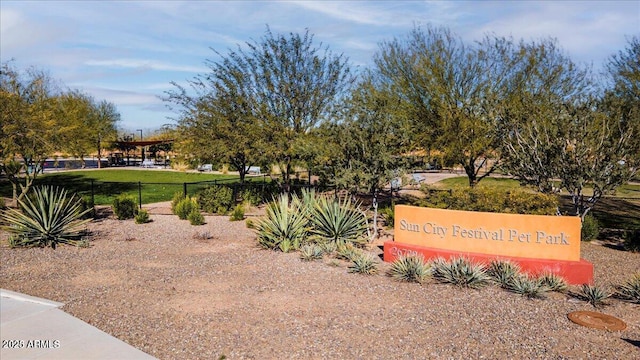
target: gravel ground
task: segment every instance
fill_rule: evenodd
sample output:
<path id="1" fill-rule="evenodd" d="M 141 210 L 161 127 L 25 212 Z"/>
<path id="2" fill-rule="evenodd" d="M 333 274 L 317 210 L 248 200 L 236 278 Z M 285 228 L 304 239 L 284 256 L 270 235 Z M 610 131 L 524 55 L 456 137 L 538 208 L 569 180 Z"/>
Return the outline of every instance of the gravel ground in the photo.
<path id="1" fill-rule="evenodd" d="M 590 305 L 563 294 L 552 294 L 545 300 L 529 300 L 493 286 L 480 290 L 463 289 L 431 282 L 422 285 L 396 282 L 383 274 L 387 264 L 381 264 L 381 275 L 367 276 L 347 273 L 347 262 L 328 258 L 314 262 L 302 262 L 297 255 L 263 250 L 256 246 L 255 235 L 241 222 L 230 222 L 227 217 L 207 216 L 205 226 L 194 226 L 171 215 L 165 215 L 156 207 L 150 224 L 137 225 L 132 221 L 119 221 L 110 216 L 89 224 L 94 235 L 91 248 L 60 247 L 56 249 L 9 249 L 6 244 L 7 233 L 0 233 L 0 287 L 65 303 L 63 310 L 160 359 L 216 359 L 223 355 L 230 359 L 480 359 L 640 359 L 640 306 L 613 299 L 600 311 L 623 319 L 629 326 L 622 332 L 610 332 L 582 327 L 569 321 L 566 314 L 579 310 L 595 310 Z M 640 270 L 640 256 L 594 243 L 584 243 L 582 247 L 582 256 L 595 264 L 596 284 L 603 285 L 619 284 Z M 381 255 L 379 247 L 372 246 L 370 251 Z M 199 239 L 208 233 L 211 239 Z"/>

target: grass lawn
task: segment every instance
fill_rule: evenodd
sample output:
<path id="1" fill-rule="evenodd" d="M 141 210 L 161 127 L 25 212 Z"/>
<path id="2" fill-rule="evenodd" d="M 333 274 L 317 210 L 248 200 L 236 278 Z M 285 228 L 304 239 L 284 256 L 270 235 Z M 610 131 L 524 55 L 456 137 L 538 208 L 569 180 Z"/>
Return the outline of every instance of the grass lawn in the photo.
<path id="1" fill-rule="evenodd" d="M 45 174 L 37 178 L 36 184 L 47 184 L 63 186 L 69 191 L 78 193 L 84 196 L 91 196 L 93 181 L 93 189 L 95 204 L 99 205 L 110 204 L 115 196 L 123 193 L 132 195 L 138 200 L 139 192 L 138 183 L 141 183 L 140 190 L 143 203 L 151 203 L 171 200 L 175 192 L 183 192 L 185 182 L 187 185 L 187 190 L 190 195 L 194 194 L 197 189 L 205 187 L 208 182 L 233 180 L 238 179 L 238 175 L 225 175 L 206 173 L 188 173 L 169 171 L 147 170 L 105 169 L 104 170 L 72 171 Z M 0 185 L 0 195 L 7 197 L 11 196 L 11 184 L 3 181 Z M 248 180 L 263 181 L 262 177 L 257 178 L 247 178 Z"/>

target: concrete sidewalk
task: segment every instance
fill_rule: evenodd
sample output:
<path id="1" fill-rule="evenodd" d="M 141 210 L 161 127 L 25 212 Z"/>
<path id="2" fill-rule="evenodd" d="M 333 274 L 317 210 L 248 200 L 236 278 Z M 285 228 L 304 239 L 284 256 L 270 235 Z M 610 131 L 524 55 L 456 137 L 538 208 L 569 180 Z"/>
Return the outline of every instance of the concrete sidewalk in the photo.
<path id="1" fill-rule="evenodd" d="M 156 359 L 151 356 L 96 328 L 64 312 L 58 308 L 63 304 L 6 290 L 0 288 L 0 337 L 2 341 L 0 356 L 1 360 L 21 359 Z"/>

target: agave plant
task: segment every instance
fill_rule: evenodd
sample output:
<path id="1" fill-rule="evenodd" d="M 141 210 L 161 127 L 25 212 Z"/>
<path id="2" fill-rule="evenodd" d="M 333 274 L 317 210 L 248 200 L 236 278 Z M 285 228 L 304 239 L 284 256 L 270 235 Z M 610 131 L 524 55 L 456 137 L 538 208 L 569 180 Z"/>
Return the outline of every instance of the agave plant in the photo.
<path id="1" fill-rule="evenodd" d="M 307 234 L 308 230 L 308 220 L 304 211 L 300 209 L 299 202 L 295 196 L 293 201 L 289 203 L 287 194 L 283 194 L 267 206 L 265 217 L 255 222 L 255 228 L 258 234 L 258 240 L 259 244 L 266 248 L 287 252 L 291 250 L 297 250 Z"/>
<path id="2" fill-rule="evenodd" d="M 306 244 L 300 247 L 300 258 L 304 261 L 310 261 L 315 260 L 322 259 L 324 253 L 323 249 L 319 245 L 313 244 Z"/>
<path id="3" fill-rule="evenodd" d="M 357 273 L 367 275 L 372 275 L 378 272 L 377 264 L 373 256 L 367 253 L 361 253 L 353 259 L 351 264 L 347 270 L 352 273 Z"/>
<path id="4" fill-rule="evenodd" d="M 513 278 L 520 274 L 521 269 L 518 264 L 508 261 L 499 260 L 495 260 L 490 263 L 488 270 L 488 273 L 497 284 L 498 284 L 503 288 L 508 288 L 510 283 Z"/>
<path id="5" fill-rule="evenodd" d="M 508 284 L 507 289 L 515 293 L 519 294 L 528 298 L 544 298 L 546 292 L 550 290 L 540 279 L 531 278 L 529 275 L 520 274 L 515 276 L 510 280 Z"/>
<path id="6" fill-rule="evenodd" d="M 312 232 L 316 235 L 320 237 L 336 243 L 356 242 L 363 237 L 367 230 L 366 218 L 357 208 L 357 204 L 353 204 L 348 197 L 341 201 L 332 199 L 326 196 L 317 197 L 312 217 L 313 228 Z"/>
<path id="7" fill-rule="evenodd" d="M 33 193 L 17 201 L 20 209 L 9 209 L 2 212 L 3 229 L 12 234 L 12 242 L 14 246 L 37 246 L 41 247 L 50 246 L 55 249 L 58 244 L 68 244 L 77 246 L 82 243 L 82 227 L 92 219 L 80 219 L 86 214 L 90 212 L 90 208 L 82 211 L 82 200 L 76 197 L 69 197 L 63 188 L 44 186 L 33 189 Z"/>
<path id="8" fill-rule="evenodd" d="M 489 284 L 491 277 L 488 275 L 484 265 L 476 263 L 475 264 L 463 257 L 453 258 L 450 262 L 448 262 L 436 259 L 433 263 L 433 276 L 438 280 L 445 283 L 450 283 L 461 287 L 465 287 L 477 289 L 481 288 Z"/>
<path id="9" fill-rule="evenodd" d="M 583 284 L 580 288 L 579 292 L 576 294 L 578 298 L 588 302 L 593 306 L 597 308 L 606 305 L 605 300 L 611 296 L 611 293 L 595 285 Z"/>
<path id="10" fill-rule="evenodd" d="M 551 291 L 558 292 L 565 292 L 568 287 L 566 280 L 560 276 L 556 274 L 548 272 L 549 273 L 544 273 L 540 276 L 538 280 Z"/>
<path id="11" fill-rule="evenodd" d="M 622 299 L 626 300 L 640 304 L 640 273 L 636 273 L 622 285 L 618 286 L 616 296 Z"/>
<path id="12" fill-rule="evenodd" d="M 421 256 L 400 256 L 393 262 L 389 271 L 389 276 L 401 281 L 422 283 L 430 274 L 430 270 L 423 257 Z"/>

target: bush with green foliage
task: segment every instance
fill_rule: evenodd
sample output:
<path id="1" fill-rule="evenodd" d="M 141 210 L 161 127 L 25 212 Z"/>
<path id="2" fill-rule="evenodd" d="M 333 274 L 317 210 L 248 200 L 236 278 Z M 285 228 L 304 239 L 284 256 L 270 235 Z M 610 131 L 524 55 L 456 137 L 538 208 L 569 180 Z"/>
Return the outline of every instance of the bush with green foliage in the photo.
<path id="1" fill-rule="evenodd" d="M 85 219 L 94 219 L 96 214 L 94 204 L 90 197 L 84 197 L 78 196 L 79 201 L 80 199 L 81 206 L 81 210 L 84 214 L 82 218 Z"/>
<path id="2" fill-rule="evenodd" d="M 251 187 L 247 187 L 241 190 L 239 194 L 239 198 L 241 198 L 243 202 L 246 202 L 253 206 L 257 206 L 263 203 L 262 190 L 256 187 L 252 186 Z"/>
<path id="3" fill-rule="evenodd" d="M 179 202 L 180 203 L 185 198 L 184 194 L 181 192 L 178 192 L 174 193 L 171 203 L 171 210 L 173 214 L 176 214 L 176 208 Z"/>
<path id="4" fill-rule="evenodd" d="M 348 267 L 348 272 L 361 274 L 368 275 L 372 275 L 378 272 L 377 264 L 374 258 L 371 254 L 363 252 L 356 256 L 352 260 L 352 264 Z"/>
<path id="5" fill-rule="evenodd" d="M 189 221 L 191 225 L 203 225 L 205 222 L 203 215 L 202 215 L 197 207 L 197 206 L 192 208 L 190 212 L 188 213 L 187 218 Z"/>
<path id="6" fill-rule="evenodd" d="M 384 220 L 387 227 L 389 228 L 393 228 L 394 226 L 394 217 L 395 217 L 393 204 L 392 206 L 382 207 L 378 209 L 378 211 L 381 216 Z"/>
<path id="7" fill-rule="evenodd" d="M 556 214 L 559 203 L 557 197 L 553 195 L 527 192 L 525 189 L 512 189 L 506 190 L 478 186 L 473 188 L 456 189 L 451 191 L 427 191 L 425 199 L 417 200 L 416 205 L 420 206 L 456 210 L 491 212 L 526 214 L 553 215 Z"/>
<path id="8" fill-rule="evenodd" d="M 130 219 L 134 218 L 138 208 L 135 198 L 129 195 L 124 194 L 115 198 L 112 203 L 112 208 L 114 213 L 119 220 L 123 220 Z"/>
<path id="9" fill-rule="evenodd" d="M 140 209 L 135 216 L 135 223 L 138 224 L 143 224 L 151 222 L 148 211 L 145 209 Z"/>
<path id="10" fill-rule="evenodd" d="M 367 222 L 365 216 L 358 208 L 358 204 L 352 203 L 349 197 L 345 197 L 342 201 L 324 196 L 320 196 L 315 198 L 315 205 L 311 214 L 311 222 L 313 226 L 311 230 L 312 234 L 326 240 L 338 243 L 356 242 L 365 236 L 367 229 Z"/>
<path id="11" fill-rule="evenodd" d="M 191 198 L 187 197 L 179 201 L 175 207 L 174 213 L 182 220 L 188 219 L 188 217 L 195 209 L 196 213 L 199 210 L 197 201 L 195 197 Z"/>
<path id="12" fill-rule="evenodd" d="M 347 243 L 343 244 L 336 244 L 336 258 L 341 259 L 352 261 L 362 254 L 362 250 L 358 248 L 352 243 Z"/>
<path id="13" fill-rule="evenodd" d="M 623 245 L 626 250 L 632 252 L 640 252 L 640 229 L 637 229 L 633 230 L 629 230 L 625 232 Z"/>
<path id="14" fill-rule="evenodd" d="M 197 196 L 197 200 L 202 210 L 208 213 L 224 215 L 228 212 L 235 203 L 235 199 L 233 197 L 233 190 L 227 186 L 221 185 L 213 185 L 215 186 L 210 186 L 201 191 Z"/>
<path id="15" fill-rule="evenodd" d="M 243 204 L 238 204 L 231 213 L 230 218 L 231 221 L 239 221 L 244 220 L 245 210 L 245 208 Z"/>
<path id="16" fill-rule="evenodd" d="M 485 266 L 479 263 L 472 263 L 469 259 L 462 257 L 458 257 L 452 259 L 448 262 L 439 257 L 431 263 L 432 274 L 435 279 L 441 282 L 453 284 L 462 287 L 478 289 L 490 284 L 491 278 L 487 273 Z"/>
<path id="17" fill-rule="evenodd" d="M 2 229 L 11 234 L 10 242 L 12 246 L 31 247 L 43 247 L 50 246 L 55 249 L 58 244 L 67 244 L 79 246 L 86 242 L 82 238 L 84 231 L 82 227 L 92 219 L 81 219 L 90 209 L 82 210 L 80 198 L 68 196 L 66 190 L 57 187 L 44 186 L 32 188 L 32 193 L 17 202 L 19 209 L 11 209 L 1 210 Z"/>
<path id="18" fill-rule="evenodd" d="M 421 283 L 430 276 L 431 272 L 429 266 L 425 261 L 423 256 L 419 256 L 400 256 L 392 263 L 388 273 L 388 275 L 395 279 L 402 281 Z"/>
<path id="19" fill-rule="evenodd" d="M 600 225 L 597 219 L 590 214 L 589 214 L 584 217 L 582 222 L 581 229 L 581 240 L 587 242 L 592 240 L 597 239 L 600 232 Z"/>
<path id="20" fill-rule="evenodd" d="M 258 236 L 258 241 L 260 245 L 266 248 L 287 252 L 291 250 L 297 250 L 307 235 L 308 229 L 308 220 L 307 215 L 298 198 L 294 194 L 291 202 L 286 194 L 282 194 L 267 206 L 265 215 L 262 219 L 255 221 L 255 226 Z"/>
<path id="21" fill-rule="evenodd" d="M 583 284 L 575 295 L 579 298 L 590 303 L 593 306 L 597 308 L 606 305 L 605 300 L 611 296 L 611 293 L 595 285 Z"/>

